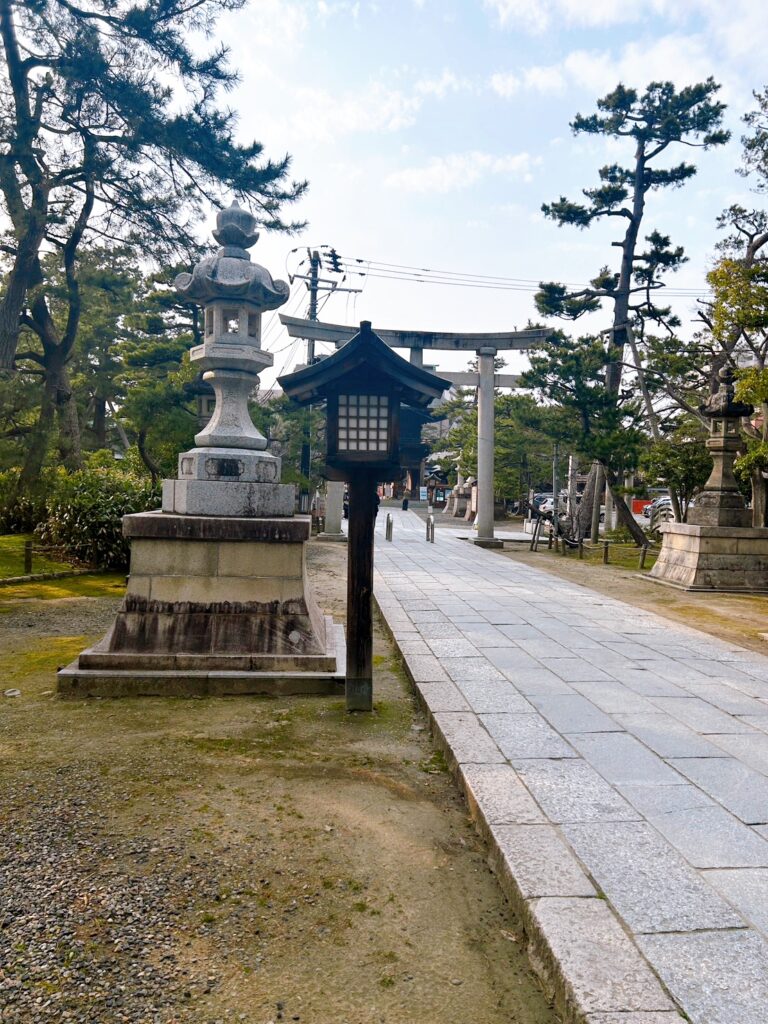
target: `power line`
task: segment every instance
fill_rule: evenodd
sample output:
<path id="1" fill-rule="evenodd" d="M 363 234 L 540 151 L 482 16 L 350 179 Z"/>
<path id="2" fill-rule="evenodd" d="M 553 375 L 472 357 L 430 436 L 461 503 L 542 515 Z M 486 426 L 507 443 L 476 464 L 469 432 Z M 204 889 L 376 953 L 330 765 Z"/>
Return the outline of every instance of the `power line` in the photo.
<path id="1" fill-rule="evenodd" d="M 337 256 L 336 261 L 346 273 L 356 276 L 458 287 L 472 287 L 482 289 L 530 292 L 539 291 L 541 280 L 507 277 L 500 275 L 492 275 L 430 269 L 413 265 L 402 265 L 366 258 Z M 683 288 L 666 287 L 652 291 L 662 291 L 670 297 L 695 298 L 708 293 L 695 288 Z M 581 282 L 565 282 L 566 287 L 582 289 L 589 286 Z"/>

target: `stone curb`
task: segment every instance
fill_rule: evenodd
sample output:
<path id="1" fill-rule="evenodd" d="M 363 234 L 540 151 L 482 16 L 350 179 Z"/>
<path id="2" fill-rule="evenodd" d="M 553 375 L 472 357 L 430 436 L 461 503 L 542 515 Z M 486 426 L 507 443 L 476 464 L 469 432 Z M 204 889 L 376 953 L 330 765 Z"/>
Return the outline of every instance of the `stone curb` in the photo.
<path id="1" fill-rule="evenodd" d="M 560 835 L 559 828 L 549 822 L 521 782 L 513 811 L 494 805 L 493 795 L 500 787 L 491 785 L 483 791 L 483 774 L 490 783 L 494 774 L 501 772 L 519 778 L 489 735 L 485 732 L 476 751 L 457 752 L 451 742 L 450 726 L 475 715 L 464 715 L 460 706 L 452 707 L 441 681 L 417 681 L 408 660 L 380 602 L 374 595 L 375 607 L 403 662 L 414 693 L 429 722 L 430 730 L 464 797 L 477 830 L 488 846 L 488 862 L 506 898 L 522 919 L 531 964 L 564 1024 L 679 1024 L 684 1019 L 648 963 Z M 439 706 L 439 693 L 444 699 L 444 710 L 433 709 L 430 698 Z"/>

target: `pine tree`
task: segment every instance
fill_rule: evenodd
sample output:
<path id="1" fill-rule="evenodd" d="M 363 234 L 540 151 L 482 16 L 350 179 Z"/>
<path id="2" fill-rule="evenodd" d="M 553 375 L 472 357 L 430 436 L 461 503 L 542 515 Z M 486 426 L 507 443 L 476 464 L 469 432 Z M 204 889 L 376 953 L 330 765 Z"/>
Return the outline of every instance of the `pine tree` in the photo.
<path id="1" fill-rule="evenodd" d="M 217 94 L 237 82 L 223 47 L 199 57 L 184 34 L 192 30 L 210 31 L 219 12 L 241 8 L 243 0 L 0 0 L 0 192 L 11 227 L 2 245 L 10 264 L 0 299 L 0 368 L 12 368 L 22 326 L 35 333 L 47 356 L 39 431 L 50 432 L 57 417 L 69 462 L 78 463 L 78 422 L 68 372 L 82 310 L 78 255 L 82 246 L 96 240 L 130 245 L 137 257 L 174 262 L 195 248 L 194 229 L 204 207 L 220 202 L 222 191 L 253 207 L 264 227 L 281 230 L 297 227 L 282 220 L 281 209 L 301 196 L 306 184 L 288 181 L 289 157 L 269 161 L 258 141 L 242 145 L 235 140 L 236 114 L 217 105 Z M 51 313 L 43 254 L 55 254 L 66 283 L 66 316 L 57 319 Z M 33 480 L 40 466 L 26 466 L 27 483 Z"/>

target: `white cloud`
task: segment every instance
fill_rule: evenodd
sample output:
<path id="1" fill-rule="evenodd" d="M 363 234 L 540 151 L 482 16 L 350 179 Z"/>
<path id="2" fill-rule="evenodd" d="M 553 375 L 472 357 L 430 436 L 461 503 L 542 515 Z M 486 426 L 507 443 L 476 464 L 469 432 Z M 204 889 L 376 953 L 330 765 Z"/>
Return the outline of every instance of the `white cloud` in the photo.
<path id="1" fill-rule="evenodd" d="M 511 98 L 523 91 L 545 94 L 562 94 L 573 87 L 599 96 L 620 83 L 642 89 L 650 82 L 656 80 L 672 80 L 678 87 L 703 80 L 711 74 L 712 59 L 701 37 L 672 34 L 647 43 L 629 42 L 617 56 L 606 50 L 574 50 L 557 64 L 534 66 L 519 69 L 513 73 L 499 72 L 490 78 L 490 88 L 503 98 Z"/>
<path id="2" fill-rule="evenodd" d="M 531 168 L 540 163 L 540 158 L 533 158 L 526 152 L 499 156 L 479 151 L 471 151 L 466 153 L 451 154 L 444 157 L 435 157 L 423 166 L 403 169 L 389 175 L 385 182 L 387 186 L 411 192 L 428 192 L 445 193 L 465 188 L 488 176 L 496 175 L 519 176 L 527 181 L 531 180 Z"/>
<path id="3" fill-rule="evenodd" d="M 309 140 L 327 142 L 353 133 L 394 132 L 413 124 L 422 102 L 421 98 L 374 82 L 354 94 L 332 95 L 325 90 L 305 88 L 293 90 L 292 101 L 293 113 L 287 118 L 283 118 L 283 125 L 287 124 L 287 136 L 296 133 Z"/>
<path id="4" fill-rule="evenodd" d="M 415 83 L 414 90 L 417 94 L 425 96 L 433 96 L 438 99 L 442 99 L 450 93 L 456 93 L 470 89 L 472 85 L 467 78 L 459 78 L 452 70 L 444 69 L 437 78 L 422 78 Z"/>

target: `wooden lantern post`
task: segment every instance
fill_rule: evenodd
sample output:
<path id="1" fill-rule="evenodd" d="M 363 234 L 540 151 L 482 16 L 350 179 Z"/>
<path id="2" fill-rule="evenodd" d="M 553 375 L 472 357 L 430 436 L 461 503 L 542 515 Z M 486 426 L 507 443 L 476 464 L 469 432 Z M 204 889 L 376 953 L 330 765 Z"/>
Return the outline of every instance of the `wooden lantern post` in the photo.
<path id="1" fill-rule="evenodd" d="M 348 545 L 346 706 L 348 711 L 369 711 L 373 710 L 372 631 L 373 561 L 377 482 L 397 477 L 402 471 L 400 445 L 400 404 L 424 408 L 451 386 L 450 382 L 400 358 L 373 332 L 369 321 L 363 321 L 357 334 L 337 352 L 297 372 L 278 378 L 284 393 L 302 405 L 326 402 L 327 418 L 326 476 L 331 480 L 346 480 L 349 491 L 349 541 Z"/>

